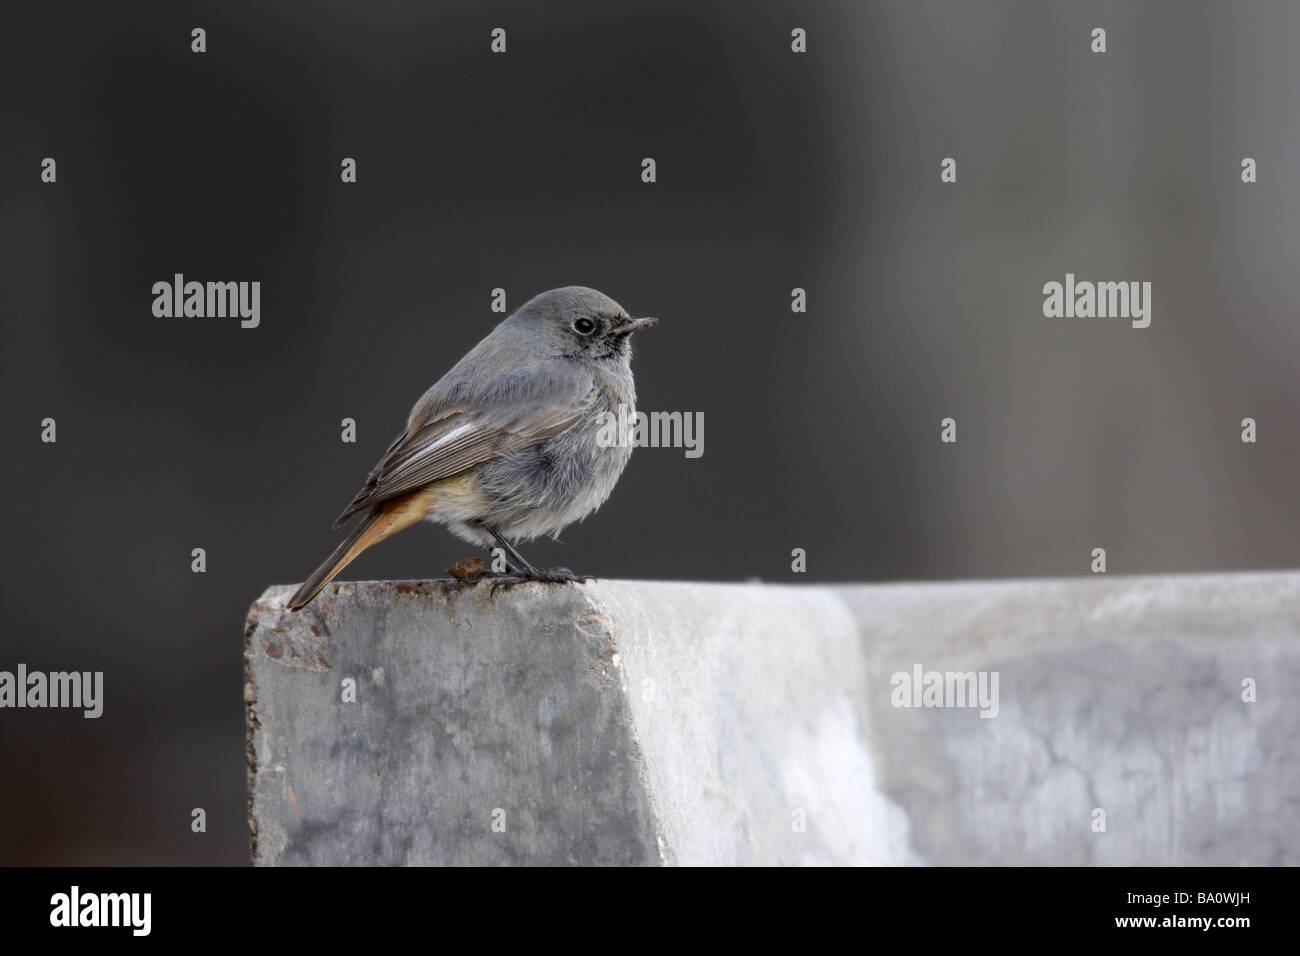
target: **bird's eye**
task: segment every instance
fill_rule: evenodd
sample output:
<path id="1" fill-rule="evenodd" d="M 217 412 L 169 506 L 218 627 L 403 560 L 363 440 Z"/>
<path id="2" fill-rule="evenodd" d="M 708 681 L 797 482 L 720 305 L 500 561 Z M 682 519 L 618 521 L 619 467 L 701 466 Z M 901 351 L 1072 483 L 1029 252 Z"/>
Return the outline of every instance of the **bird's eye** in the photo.
<path id="1" fill-rule="evenodd" d="M 583 317 L 576 319 L 573 323 L 573 329 L 581 335 L 589 335 L 596 330 L 596 324 L 592 319 Z"/>

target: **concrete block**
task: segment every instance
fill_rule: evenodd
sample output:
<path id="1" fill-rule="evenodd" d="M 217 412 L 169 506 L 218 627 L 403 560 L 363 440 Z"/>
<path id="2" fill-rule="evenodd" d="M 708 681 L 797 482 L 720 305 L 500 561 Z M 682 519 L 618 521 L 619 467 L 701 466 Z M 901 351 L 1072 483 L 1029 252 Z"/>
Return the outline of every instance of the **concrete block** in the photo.
<path id="1" fill-rule="evenodd" d="M 1300 573 L 1132 577 L 844 587 L 840 590 L 857 620 L 870 677 L 867 720 L 878 785 L 887 799 L 905 807 L 914 850 L 929 863 L 1035 865 L 1300 865 Z M 889 679 L 921 665 L 923 671 L 999 673 L 1000 708 L 995 718 L 983 719 L 972 709 L 894 707 Z M 1105 811 L 1105 832 L 1095 832 L 1094 810 Z"/>
<path id="2" fill-rule="evenodd" d="M 250 610 L 246 636 L 250 809 L 254 861 L 259 864 L 627 864 L 1294 863 L 1300 860 L 1300 702 L 1300 574 L 827 587 L 603 581 L 579 586 L 531 584 L 502 589 L 445 582 L 369 582 L 333 585 L 301 615 L 283 610 L 292 587 L 271 587 Z M 928 706 L 919 690 L 900 699 L 904 675 L 958 675 L 938 700 L 997 675 L 995 706 Z M 1255 702 L 1242 700 L 1247 680 L 1256 681 Z"/>
<path id="3" fill-rule="evenodd" d="M 271 588 L 250 611 L 246 648 L 251 812 L 255 861 L 260 864 L 582 864 L 898 862 L 908 858 L 902 815 L 875 796 L 862 718 L 866 677 L 855 623 L 830 590 L 657 583 L 604 582 L 577 586 L 529 584 L 492 592 L 491 584 L 370 582 L 332 587 L 300 615 L 283 610 L 291 587 Z M 355 680 L 356 702 L 343 701 L 345 678 Z"/>

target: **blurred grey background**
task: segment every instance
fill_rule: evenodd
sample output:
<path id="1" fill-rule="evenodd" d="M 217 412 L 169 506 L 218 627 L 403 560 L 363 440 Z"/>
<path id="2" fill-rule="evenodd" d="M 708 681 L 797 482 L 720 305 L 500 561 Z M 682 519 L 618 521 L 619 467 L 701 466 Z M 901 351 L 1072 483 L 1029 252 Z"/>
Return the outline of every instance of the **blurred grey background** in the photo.
<path id="1" fill-rule="evenodd" d="M 0 711 L 0 864 L 246 863 L 241 641 L 245 610 L 267 585 L 300 581 L 340 539 L 330 525 L 399 428 L 412 401 L 495 323 L 489 292 L 504 286 L 512 309 L 547 287 L 586 283 L 663 322 L 637 342 L 640 407 L 705 412 L 705 456 L 689 461 L 676 449 L 640 449 L 608 505 L 557 543 L 534 544 L 529 558 L 610 577 L 858 581 L 1084 575 L 1098 545 L 1116 574 L 1295 567 L 1299 555 L 1296 270 L 1300 6 L 1281 3 L 748 2 L 378 3 L 23 4 L 7 6 L 0 38 L 3 104 L 3 438 L 7 459 L 0 669 L 104 670 L 105 716 L 90 721 L 71 711 Z M 1152 282 L 1153 324 L 1043 318 L 1042 285 L 1065 277 Z M 178 272 L 197 280 L 261 280 L 263 321 L 153 318 L 151 285 Z M 472 552 L 442 530 L 422 525 L 363 555 L 345 578 L 433 577 Z M 358 159 L 359 183 L 338 182 L 342 157 Z M 489 31 L 508 30 L 508 54 L 489 53 Z M 791 548 L 807 548 L 808 574 L 790 573 Z M 939 421 L 957 419 L 958 444 L 940 444 Z M 1259 183 L 1239 181 L 1243 156 L 1258 159 Z M 940 159 L 957 158 L 958 183 L 939 182 Z M 1259 444 L 1240 443 L 1244 416 L 1259 421 Z M 808 30 L 808 54 L 790 53 L 791 28 Z M 38 181 L 43 157 L 58 160 L 57 185 Z M 642 157 L 657 159 L 659 183 L 640 182 Z M 207 549 L 208 573 L 190 573 L 191 548 Z M 358 420 L 357 444 L 339 441 L 341 418 Z M 794 286 L 808 289 L 807 315 L 788 308 Z M 190 833 L 191 808 L 206 808 L 208 833 Z M 1108 53 L 1089 52 L 1094 26 L 1108 30 Z M 39 442 L 44 417 L 58 420 L 58 444 Z M 207 29 L 207 54 L 189 52 L 194 26 Z"/>

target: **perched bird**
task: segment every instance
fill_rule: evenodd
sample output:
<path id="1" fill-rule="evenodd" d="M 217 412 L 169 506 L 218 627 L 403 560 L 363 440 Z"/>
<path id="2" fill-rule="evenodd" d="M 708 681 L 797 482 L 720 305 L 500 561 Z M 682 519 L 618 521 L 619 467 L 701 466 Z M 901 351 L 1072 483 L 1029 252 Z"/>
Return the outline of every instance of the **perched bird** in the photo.
<path id="1" fill-rule="evenodd" d="M 555 534 L 594 511 L 607 499 L 630 458 L 635 391 L 631 367 L 631 334 L 656 323 L 654 318 L 631 318 L 619 304 L 594 289 L 570 286 L 539 294 L 505 319 L 417 401 L 399 435 L 334 525 L 339 526 L 355 515 L 365 514 L 354 530 L 294 594 L 287 606 L 296 611 L 304 607 L 362 551 L 424 518 L 444 525 L 459 538 L 483 547 L 501 546 L 510 570 L 520 578 L 553 581 L 577 580 L 567 569 L 538 570 L 521 556 L 512 542 Z M 610 416 L 618 422 L 617 441 L 608 441 Z"/>

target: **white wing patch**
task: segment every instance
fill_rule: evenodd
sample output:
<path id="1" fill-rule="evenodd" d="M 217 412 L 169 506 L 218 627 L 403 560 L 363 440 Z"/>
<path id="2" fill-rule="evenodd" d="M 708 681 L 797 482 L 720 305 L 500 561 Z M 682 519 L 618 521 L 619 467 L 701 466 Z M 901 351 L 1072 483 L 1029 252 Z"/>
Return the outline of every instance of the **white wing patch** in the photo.
<path id="1" fill-rule="evenodd" d="M 454 429 L 428 445 L 412 456 L 402 466 L 406 467 L 428 456 L 442 446 L 451 442 L 461 435 L 476 428 L 472 423 L 466 423 Z"/>

